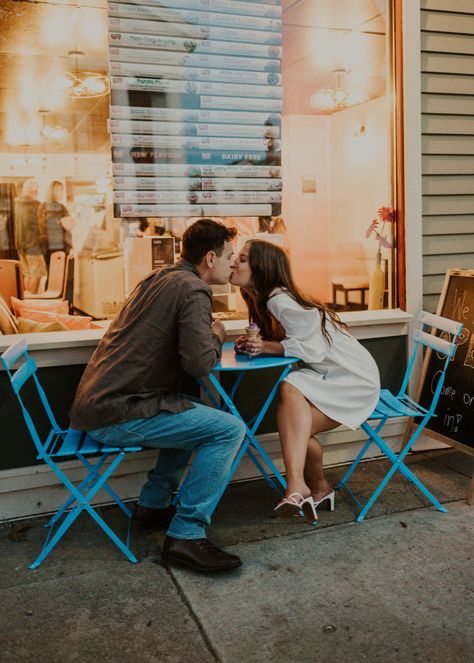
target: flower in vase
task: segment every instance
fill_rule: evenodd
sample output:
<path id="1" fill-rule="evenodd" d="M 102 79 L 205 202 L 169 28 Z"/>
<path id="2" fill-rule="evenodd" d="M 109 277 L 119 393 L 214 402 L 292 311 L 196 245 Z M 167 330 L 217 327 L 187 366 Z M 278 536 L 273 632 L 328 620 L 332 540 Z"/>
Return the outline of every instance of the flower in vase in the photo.
<path id="1" fill-rule="evenodd" d="M 378 209 L 377 214 L 378 218 L 373 219 L 369 227 L 366 232 L 366 238 L 374 236 L 378 243 L 378 252 L 380 252 L 382 247 L 389 249 L 393 248 L 393 243 L 388 238 L 385 230 L 387 222 L 390 224 L 395 222 L 396 213 L 393 208 L 383 206 Z"/>

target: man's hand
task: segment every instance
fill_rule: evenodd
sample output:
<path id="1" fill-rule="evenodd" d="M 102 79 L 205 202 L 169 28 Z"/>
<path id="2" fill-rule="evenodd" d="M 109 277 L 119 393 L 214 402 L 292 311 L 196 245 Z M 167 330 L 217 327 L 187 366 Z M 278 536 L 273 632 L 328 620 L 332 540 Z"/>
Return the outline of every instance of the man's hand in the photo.
<path id="1" fill-rule="evenodd" d="M 234 341 L 234 351 L 237 353 L 241 353 L 245 354 L 246 352 L 245 345 L 246 347 L 246 335 L 243 335 L 239 337 Z"/>
<path id="2" fill-rule="evenodd" d="M 224 325 L 222 321 L 220 320 L 215 320 L 212 324 L 212 329 L 213 333 L 217 335 L 222 343 L 224 343 L 226 337 L 226 333 Z"/>

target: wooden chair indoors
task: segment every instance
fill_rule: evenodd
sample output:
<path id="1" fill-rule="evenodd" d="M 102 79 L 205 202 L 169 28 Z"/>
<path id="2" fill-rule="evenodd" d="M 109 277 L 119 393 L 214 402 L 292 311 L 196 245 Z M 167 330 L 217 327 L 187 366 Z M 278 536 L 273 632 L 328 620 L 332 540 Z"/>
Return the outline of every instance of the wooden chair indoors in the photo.
<path id="1" fill-rule="evenodd" d="M 0 262 L 0 295 L 2 296 L 10 310 L 13 310 L 11 304 L 11 296 L 15 297 L 19 299 L 23 299 L 23 278 L 21 264 L 19 260 L 1 259 Z"/>
<path id="2" fill-rule="evenodd" d="M 34 294 L 25 291 L 25 299 L 29 300 L 38 299 L 60 299 L 64 298 L 65 286 L 67 279 L 66 268 L 68 260 L 65 251 L 57 251 L 51 254 L 47 287 L 46 292 Z"/>

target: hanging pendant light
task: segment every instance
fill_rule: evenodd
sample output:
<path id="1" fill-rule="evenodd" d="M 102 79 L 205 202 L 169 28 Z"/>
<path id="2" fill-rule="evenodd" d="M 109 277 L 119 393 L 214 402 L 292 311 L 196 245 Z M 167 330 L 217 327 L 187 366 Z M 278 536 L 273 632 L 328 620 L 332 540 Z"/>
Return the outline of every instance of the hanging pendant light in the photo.
<path id="1" fill-rule="evenodd" d="M 70 97 L 74 99 L 88 99 L 100 97 L 109 93 L 110 89 L 110 83 L 107 76 L 96 72 L 84 71 L 79 71 L 78 61 L 85 56 L 85 52 L 78 50 L 70 50 L 68 55 L 73 58 L 75 63 L 74 70 L 66 73 L 55 80 L 53 86 L 58 90 L 64 92 Z"/>
<path id="2" fill-rule="evenodd" d="M 312 107 L 318 110 L 329 112 L 338 110 L 362 103 L 367 102 L 367 96 L 364 91 L 357 91 L 344 89 L 341 84 L 341 76 L 346 73 L 346 69 L 337 69 L 332 72 L 337 78 L 337 88 L 323 88 L 312 95 L 310 102 Z"/>
<path id="3" fill-rule="evenodd" d="M 45 109 L 40 109 L 38 112 L 42 115 L 43 121 L 43 125 L 41 131 L 41 136 L 47 140 L 51 142 L 60 144 L 64 143 L 68 140 L 69 136 L 69 132 L 67 128 L 59 125 L 51 125 L 47 123 L 46 118 L 50 111 Z"/>

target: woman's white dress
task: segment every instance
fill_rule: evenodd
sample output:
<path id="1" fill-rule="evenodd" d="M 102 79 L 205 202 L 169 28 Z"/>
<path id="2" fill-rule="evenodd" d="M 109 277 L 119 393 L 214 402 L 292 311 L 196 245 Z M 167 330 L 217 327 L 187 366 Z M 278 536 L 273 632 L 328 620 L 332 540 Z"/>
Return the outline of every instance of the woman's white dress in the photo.
<path id="1" fill-rule="evenodd" d="M 292 372 L 287 376 L 286 381 L 293 385 L 317 408 L 329 417 L 353 429 L 357 428 L 372 412 L 377 404 L 380 388 L 380 378 L 377 366 L 371 355 L 355 338 L 333 326 L 329 317 L 326 322 L 326 328 L 332 339 L 331 344 L 324 338 L 321 327 L 321 315 L 318 309 L 305 309 L 283 290 L 276 290 L 269 298 L 267 308 L 285 329 L 286 337 L 282 342 L 285 356 L 295 356 L 307 365 Z"/>

